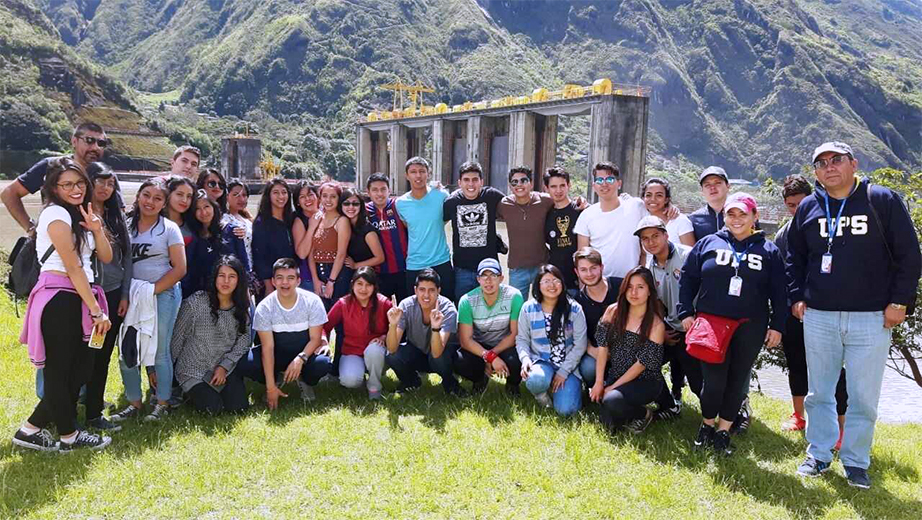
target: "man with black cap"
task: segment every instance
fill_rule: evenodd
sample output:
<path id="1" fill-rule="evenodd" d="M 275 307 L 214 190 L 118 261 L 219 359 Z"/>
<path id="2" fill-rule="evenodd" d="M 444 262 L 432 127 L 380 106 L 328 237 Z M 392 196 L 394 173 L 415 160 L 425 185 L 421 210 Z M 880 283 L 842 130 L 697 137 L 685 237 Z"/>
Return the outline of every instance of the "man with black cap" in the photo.
<path id="1" fill-rule="evenodd" d="M 724 226 L 722 210 L 729 193 L 729 180 L 727 174 L 723 168 L 716 166 L 709 166 L 699 176 L 699 182 L 706 205 L 690 214 L 689 218 L 692 222 L 696 241 L 701 239 L 705 236 L 715 233 Z"/>
<path id="2" fill-rule="evenodd" d="M 891 329 L 904 321 L 908 307 L 915 303 L 922 262 L 919 243 L 909 212 L 899 195 L 884 187 L 870 184 L 869 179 L 856 179 L 858 163 L 849 145 L 841 142 L 827 142 L 816 148 L 812 157 L 817 180 L 814 193 L 804 198 L 797 209 L 788 234 L 788 256 L 792 313 L 803 321 L 808 378 L 806 438 L 808 442 L 807 457 L 797 470 L 799 475 L 816 477 L 829 469 L 839 432 L 835 394 L 843 363 L 847 373 L 848 406 L 839 456 L 850 485 L 861 488 L 870 488 L 868 469 L 883 375 L 891 343 Z"/>

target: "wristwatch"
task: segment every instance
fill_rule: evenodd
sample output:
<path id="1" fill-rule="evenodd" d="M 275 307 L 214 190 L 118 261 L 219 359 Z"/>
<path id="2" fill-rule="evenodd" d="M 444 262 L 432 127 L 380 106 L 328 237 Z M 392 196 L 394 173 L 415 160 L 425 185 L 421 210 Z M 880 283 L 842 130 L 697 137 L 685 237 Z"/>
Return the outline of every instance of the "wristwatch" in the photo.
<path id="1" fill-rule="evenodd" d="M 301 352 L 296 356 L 300 359 L 305 363 L 309 362 L 308 361 L 308 356 L 303 352 Z"/>
<path id="2" fill-rule="evenodd" d="M 905 311 L 907 307 L 906 305 L 894 303 L 890 303 L 889 306 L 894 309 L 896 310 L 900 310 Z"/>

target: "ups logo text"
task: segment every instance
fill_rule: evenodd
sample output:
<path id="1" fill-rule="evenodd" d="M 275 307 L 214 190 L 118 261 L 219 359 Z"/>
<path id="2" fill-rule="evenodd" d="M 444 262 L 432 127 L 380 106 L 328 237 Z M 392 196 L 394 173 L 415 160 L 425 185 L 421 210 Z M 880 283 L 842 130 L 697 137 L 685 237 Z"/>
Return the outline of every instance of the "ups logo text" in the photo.
<path id="1" fill-rule="evenodd" d="M 866 235 L 868 231 L 868 219 L 867 215 L 855 215 L 853 216 L 845 216 L 839 217 L 836 229 L 836 237 L 843 236 L 845 229 L 848 229 L 851 235 Z M 828 226 L 828 218 L 818 218 L 820 236 L 827 239 L 829 235 Z"/>

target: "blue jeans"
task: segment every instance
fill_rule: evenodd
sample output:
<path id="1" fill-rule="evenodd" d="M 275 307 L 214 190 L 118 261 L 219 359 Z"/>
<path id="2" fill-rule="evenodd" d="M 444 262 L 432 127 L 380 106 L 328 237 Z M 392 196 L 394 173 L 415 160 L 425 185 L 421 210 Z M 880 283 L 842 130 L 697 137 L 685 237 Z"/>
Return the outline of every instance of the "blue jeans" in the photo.
<path id="1" fill-rule="evenodd" d="M 157 327 L 158 341 L 154 367 L 157 382 L 156 395 L 158 401 L 165 402 L 170 399 L 173 379 L 173 362 L 170 349 L 170 344 L 174 327 L 181 302 L 181 296 L 180 283 L 156 295 L 157 305 Z M 139 368 L 129 369 L 120 360 L 120 368 L 127 398 L 131 403 L 142 400 L 141 377 Z"/>
<path id="2" fill-rule="evenodd" d="M 454 295 L 459 300 L 465 294 L 478 287 L 479 283 L 477 279 L 476 270 L 472 270 L 458 267 L 459 268 L 455 268 L 455 280 Z"/>
<path id="3" fill-rule="evenodd" d="M 40 401 L 44 397 L 44 372 L 42 368 L 38 368 L 36 371 L 35 387 L 36 391 L 36 395 Z"/>
<path id="4" fill-rule="evenodd" d="M 443 353 L 438 357 L 433 357 L 431 352 L 426 353 L 412 344 L 407 342 L 400 345 L 395 353 L 387 355 L 385 359 L 387 367 L 391 368 L 402 384 L 409 387 L 418 386 L 422 383 L 418 372 L 436 373 L 441 377 L 443 389 L 447 392 L 452 392 L 458 388 L 459 384 L 454 375 L 452 361 L 456 354 L 457 346 L 449 344 L 445 346 Z"/>
<path id="5" fill-rule="evenodd" d="M 524 300 L 528 300 L 531 296 L 530 291 L 530 287 L 538 272 L 539 266 L 533 266 L 535 267 L 516 268 L 510 269 L 509 283 L 521 292 Z"/>
<path id="6" fill-rule="evenodd" d="M 870 464 L 870 455 L 883 376 L 891 342 L 891 330 L 883 328 L 884 320 L 883 311 L 857 312 L 823 311 L 807 308 L 804 317 L 804 330 L 806 357 L 808 372 L 808 393 L 804 404 L 808 418 L 805 434 L 808 444 L 807 453 L 818 461 L 831 462 L 833 448 L 839 435 L 836 405 L 836 389 L 843 363 L 848 375 L 846 379 L 848 399 L 843 441 L 839 455 L 843 465 L 867 469 Z"/>
<path id="7" fill-rule="evenodd" d="M 596 368 L 597 366 L 596 359 L 587 353 L 580 359 L 579 370 L 582 379 L 590 389 L 594 385 L 596 377 Z"/>
<path id="8" fill-rule="evenodd" d="M 567 416 L 574 414 L 581 408 L 582 390 L 582 385 L 580 380 L 576 375 L 571 373 L 566 380 L 564 384 L 558 391 L 551 394 L 555 411 L 560 415 Z M 548 361 L 540 360 L 532 365 L 525 383 L 527 388 L 532 394 L 536 395 L 550 391 L 552 381 L 557 369 Z"/>

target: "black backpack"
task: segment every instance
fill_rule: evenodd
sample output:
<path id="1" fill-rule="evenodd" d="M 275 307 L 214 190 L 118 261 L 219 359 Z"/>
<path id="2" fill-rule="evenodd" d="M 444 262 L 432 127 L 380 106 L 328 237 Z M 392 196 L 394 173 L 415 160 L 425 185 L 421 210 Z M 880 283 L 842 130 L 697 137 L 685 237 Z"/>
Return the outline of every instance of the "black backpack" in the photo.
<path id="1" fill-rule="evenodd" d="M 41 266 L 54 251 L 54 246 L 50 245 L 39 260 L 36 249 L 36 239 L 31 236 L 22 236 L 17 241 L 10 255 L 8 261 L 11 266 L 11 270 L 9 274 L 9 287 L 14 296 L 18 298 L 27 298 L 36 284 L 40 273 Z"/>

